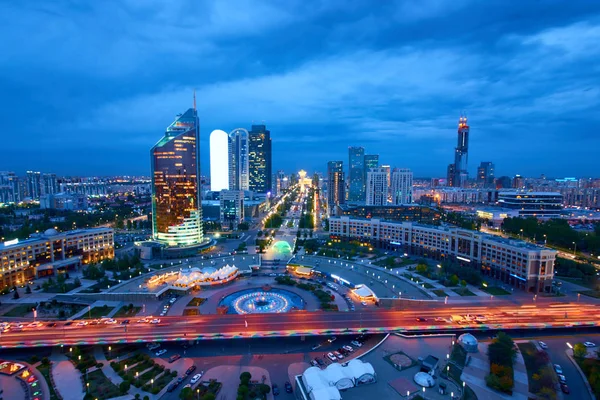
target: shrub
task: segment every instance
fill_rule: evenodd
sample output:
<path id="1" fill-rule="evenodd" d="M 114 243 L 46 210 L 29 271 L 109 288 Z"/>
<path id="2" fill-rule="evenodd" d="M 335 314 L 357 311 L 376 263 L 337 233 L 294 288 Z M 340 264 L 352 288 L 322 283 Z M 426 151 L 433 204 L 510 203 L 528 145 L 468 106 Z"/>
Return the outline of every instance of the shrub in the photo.
<path id="1" fill-rule="evenodd" d="M 129 381 L 125 380 L 119 384 L 119 392 L 120 390 L 121 394 L 126 394 L 129 390 L 131 385 Z"/>

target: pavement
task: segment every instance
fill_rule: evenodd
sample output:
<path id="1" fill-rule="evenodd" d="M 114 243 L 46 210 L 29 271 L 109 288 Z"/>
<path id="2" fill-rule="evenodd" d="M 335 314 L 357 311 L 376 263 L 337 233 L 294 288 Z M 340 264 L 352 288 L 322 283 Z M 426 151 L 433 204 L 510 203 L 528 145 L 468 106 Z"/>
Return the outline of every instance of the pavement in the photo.
<path id="1" fill-rule="evenodd" d="M 84 393 L 84 389 L 81 377 L 81 373 L 77 370 L 73 364 L 65 355 L 61 353 L 59 347 L 55 347 L 49 359 L 52 361 L 52 374 L 57 390 L 63 398 L 63 400 L 82 400 Z"/>

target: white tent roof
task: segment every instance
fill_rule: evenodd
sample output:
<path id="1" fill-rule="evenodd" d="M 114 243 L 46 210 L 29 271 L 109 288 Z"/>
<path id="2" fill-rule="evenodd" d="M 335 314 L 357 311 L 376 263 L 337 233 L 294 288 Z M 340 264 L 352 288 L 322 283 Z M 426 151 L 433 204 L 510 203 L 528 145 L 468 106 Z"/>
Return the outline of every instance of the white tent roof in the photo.
<path id="1" fill-rule="evenodd" d="M 341 400 L 342 398 L 337 388 L 333 387 L 324 387 L 322 388 L 316 389 L 309 393 L 312 400 Z"/>
<path id="2" fill-rule="evenodd" d="M 371 297 L 376 298 L 375 294 L 368 286 L 364 285 L 359 285 L 354 289 L 354 293 L 360 297 L 366 298 L 367 297 Z"/>
<path id="3" fill-rule="evenodd" d="M 358 379 L 366 374 L 375 375 L 375 371 L 371 364 L 362 361 L 358 359 L 352 359 L 348 364 L 346 368 L 350 372 L 351 370 L 352 376 L 356 379 Z"/>
<path id="4" fill-rule="evenodd" d="M 323 372 L 326 379 L 330 384 L 335 386 L 340 390 L 349 388 L 354 386 L 354 377 L 351 370 L 340 365 L 336 363 L 331 363 Z"/>
<path id="5" fill-rule="evenodd" d="M 305 385 L 309 392 L 322 388 L 330 387 L 329 382 L 324 379 L 325 377 L 320 368 L 316 367 L 310 367 L 301 375 Z"/>
<path id="6" fill-rule="evenodd" d="M 212 280 L 221 280 L 226 278 L 237 272 L 237 268 L 235 266 L 231 266 L 227 264 L 227 265 L 221 268 L 216 270 L 212 268 L 208 268 L 204 271 L 201 271 L 197 268 L 192 268 L 187 270 L 183 270 L 179 272 L 178 278 L 174 284 L 176 285 L 187 286 L 194 283 L 198 282 L 202 282 Z"/>

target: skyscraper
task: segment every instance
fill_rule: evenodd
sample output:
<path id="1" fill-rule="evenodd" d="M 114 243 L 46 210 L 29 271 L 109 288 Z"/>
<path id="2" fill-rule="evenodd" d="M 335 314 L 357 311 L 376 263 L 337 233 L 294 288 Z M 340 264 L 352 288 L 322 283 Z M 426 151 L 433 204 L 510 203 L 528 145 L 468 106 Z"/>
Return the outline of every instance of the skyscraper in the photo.
<path id="1" fill-rule="evenodd" d="M 52 173 L 45 173 L 41 175 L 40 186 L 40 196 L 45 195 L 50 195 L 55 194 L 59 192 L 59 186 L 57 180 L 56 174 Z"/>
<path id="2" fill-rule="evenodd" d="M 152 198 L 153 239 L 171 246 L 187 246 L 202 243 L 203 237 L 200 174 L 200 153 L 199 149 L 200 129 L 194 98 L 194 108 L 190 108 L 183 114 L 178 115 L 174 122 L 167 128 L 164 135 L 151 150 Z"/>
<path id="3" fill-rule="evenodd" d="M 353 202 L 357 202 L 364 201 L 365 195 L 365 168 L 364 147 L 355 147 L 351 146 L 349 149 L 349 172 L 348 170 L 349 188 L 348 201 Z"/>
<path id="4" fill-rule="evenodd" d="M 0 203 L 17 203 L 21 201 L 23 197 L 20 188 L 20 181 L 14 172 L 0 171 Z"/>
<path id="5" fill-rule="evenodd" d="M 489 187 L 493 184 L 494 180 L 494 170 L 495 168 L 493 162 L 481 162 L 478 168 L 477 173 L 477 183 L 484 187 Z"/>
<path id="6" fill-rule="evenodd" d="M 213 130 L 210 135 L 209 143 L 210 147 L 210 166 L 211 190 L 214 191 L 229 190 L 229 137 L 227 133 L 221 130 Z"/>
<path id="7" fill-rule="evenodd" d="M 252 129 L 249 132 L 249 143 L 248 147 L 249 151 L 249 190 L 258 193 L 266 194 L 272 190 L 272 159 L 271 161 L 272 153 L 270 131 L 266 129 L 266 125 L 252 125 Z"/>
<path id="8" fill-rule="evenodd" d="M 467 164 L 468 162 L 468 153 L 469 135 L 470 129 L 466 117 L 461 116 L 459 119 L 457 148 L 455 148 L 454 177 L 451 186 L 457 187 L 461 187 L 465 186 L 468 178 Z"/>
<path id="9" fill-rule="evenodd" d="M 40 172 L 31 171 L 27 171 L 26 175 L 27 189 L 27 196 L 34 200 L 39 199 L 41 194 L 41 176 Z"/>
<path id="10" fill-rule="evenodd" d="M 327 165 L 328 186 L 327 187 L 327 206 L 329 215 L 336 215 L 337 211 L 337 205 L 345 203 L 345 187 L 343 165 L 343 161 L 329 161 Z"/>
<path id="11" fill-rule="evenodd" d="M 381 206 L 387 203 L 388 186 L 387 181 L 387 171 L 383 168 L 372 168 L 367 171 L 366 188 L 366 205 L 372 205 Z"/>
<path id="12" fill-rule="evenodd" d="M 229 133 L 229 184 L 230 190 L 249 190 L 249 134 L 247 130 L 242 128 L 238 128 Z"/>
<path id="13" fill-rule="evenodd" d="M 412 188 L 413 182 L 413 174 L 411 170 L 406 168 L 394 168 L 391 175 L 391 182 L 392 204 L 395 205 L 412 204 L 413 192 Z"/>
<path id="14" fill-rule="evenodd" d="M 455 164 L 451 163 L 453 164 L 449 164 L 447 168 L 447 180 L 446 185 L 450 187 L 454 187 L 455 185 Z"/>

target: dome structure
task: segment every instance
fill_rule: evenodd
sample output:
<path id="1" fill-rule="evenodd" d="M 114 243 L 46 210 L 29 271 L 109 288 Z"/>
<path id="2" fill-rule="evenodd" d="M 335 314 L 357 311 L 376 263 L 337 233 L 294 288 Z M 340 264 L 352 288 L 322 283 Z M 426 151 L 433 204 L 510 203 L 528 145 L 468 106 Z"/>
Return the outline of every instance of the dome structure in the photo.
<path id="1" fill-rule="evenodd" d="M 59 233 L 56 229 L 50 228 L 51 229 L 47 229 L 44 233 L 45 236 L 54 236 L 59 234 Z"/>
<path id="2" fill-rule="evenodd" d="M 435 385 L 435 381 L 433 377 L 427 373 L 425 372 L 418 372 L 414 377 L 414 381 L 419 385 L 427 388 L 432 387 Z"/>
<path id="3" fill-rule="evenodd" d="M 458 343 L 468 352 L 474 353 L 473 352 L 478 352 L 478 342 L 476 338 L 471 334 L 470 333 L 467 333 L 460 335 L 458 339 Z"/>

